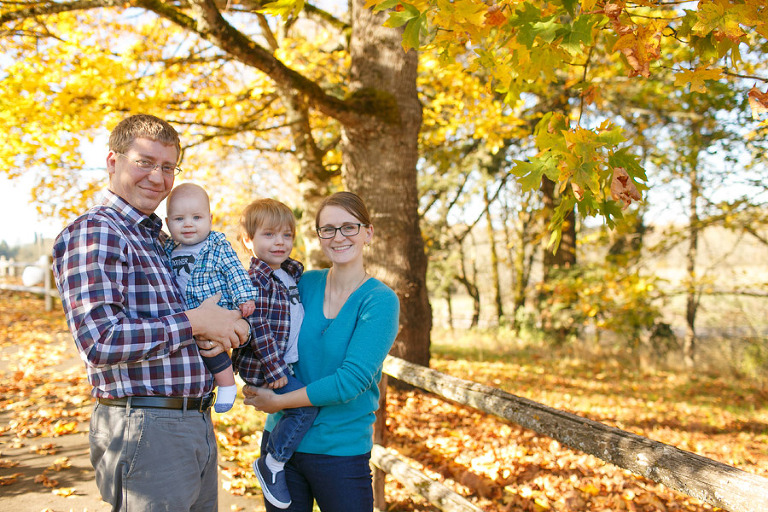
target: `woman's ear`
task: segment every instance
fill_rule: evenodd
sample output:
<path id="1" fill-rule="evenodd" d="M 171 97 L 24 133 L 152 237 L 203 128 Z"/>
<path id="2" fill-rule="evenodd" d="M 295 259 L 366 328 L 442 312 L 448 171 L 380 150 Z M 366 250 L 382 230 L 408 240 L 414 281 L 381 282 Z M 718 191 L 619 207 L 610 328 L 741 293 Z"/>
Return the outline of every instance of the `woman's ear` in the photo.
<path id="1" fill-rule="evenodd" d="M 369 225 L 367 229 L 366 240 L 366 245 L 371 245 L 373 240 L 374 230 L 373 225 Z"/>

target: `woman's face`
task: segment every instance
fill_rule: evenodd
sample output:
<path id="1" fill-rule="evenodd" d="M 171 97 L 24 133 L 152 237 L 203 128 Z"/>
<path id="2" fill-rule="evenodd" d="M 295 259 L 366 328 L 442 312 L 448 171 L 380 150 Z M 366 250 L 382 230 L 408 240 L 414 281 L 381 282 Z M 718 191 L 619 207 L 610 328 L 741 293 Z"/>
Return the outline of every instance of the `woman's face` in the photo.
<path id="1" fill-rule="evenodd" d="M 342 265 L 348 263 L 362 260 L 364 247 L 366 243 L 371 241 L 373 234 L 373 226 L 361 226 L 358 234 L 350 236 L 343 236 L 338 229 L 332 239 L 320 239 L 321 247 L 329 260 L 334 264 Z M 341 207 L 329 205 L 323 208 L 318 217 L 318 228 L 328 227 L 339 228 L 345 225 L 362 223 L 356 217 Z"/>

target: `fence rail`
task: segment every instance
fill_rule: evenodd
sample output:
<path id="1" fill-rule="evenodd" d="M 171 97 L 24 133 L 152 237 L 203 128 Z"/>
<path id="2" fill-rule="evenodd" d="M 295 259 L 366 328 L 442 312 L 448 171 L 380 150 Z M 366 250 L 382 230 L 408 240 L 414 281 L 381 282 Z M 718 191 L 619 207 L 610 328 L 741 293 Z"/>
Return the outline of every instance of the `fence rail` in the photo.
<path id="1" fill-rule="evenodd" d="M 53 308 L 53 299 L 59 297 L 58 291 L 54 285 L 51 273 L 51 260 L 50 256 L 45 256 L 36 262 L 17 262 L 12 259 L 8 259 L 3 256 L 0 259 L 0 290 L 27 292 L 36 294 L 43 295 L 45 299 L 45 310 L 50 312 Z M 42 286 L 24 285 L 13 284 L 5 282 L 8 277 L 15 277 L 20 275 L 17 269 L 21 269 L 25 270 L 28 268 L 38 268 L 42 270 Z"/>
<path id="2" fill-rule="evenodd" d="M 570 413 L 549 407 L 539 403 L 507 393 L 498 389 L 450 376 L 388 355 L 383 366 L 385 374 L 454 402 L 465 405 L 510 421 L 541 434 L 552 438 L 572 448 L 591 455 L 717 507 L 733 512 L 768 512 L 768 478 L 761 477 L 699 455 Z M 378 446 L 372 458 L 375 466 L 384 471 L 395 466 Z M 404 482 L 393 471 L 392 476 L 429 499 L 428 493 L 418 492 L 429 487 L 422 485 Z M 476 510 L 468 507 L 456 508 L 456 499 L 451 499 L 452 508 L 443 510 Z M 383 503 L 379 501 L 376 507 L 384 511 Z"/>

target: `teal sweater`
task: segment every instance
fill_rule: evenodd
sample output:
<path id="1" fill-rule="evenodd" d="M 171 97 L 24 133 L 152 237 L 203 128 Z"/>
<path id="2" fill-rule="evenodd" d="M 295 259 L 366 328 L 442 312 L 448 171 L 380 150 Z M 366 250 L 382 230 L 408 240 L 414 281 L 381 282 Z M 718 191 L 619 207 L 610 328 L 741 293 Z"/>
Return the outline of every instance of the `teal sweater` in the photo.
<path id="1" fill-rule="evenodd" d="M 335 319 L 328 320 L 323 313 L 323 301 L 328 269 L 305 272 L 299 282 L 299 290 L 305 313 L 298 340 L 299 362 L 293 366 L 297 377 L 307 386 L 307 393 L 311 403 L 319 408 L 319 413 L 312 427 L 298 447 L 297 452 L 333 455 L 358 455 L 368 453 L 372 447 L 373 424 L 379 398 L 378 384 L 381 378 L 383 361 L 388 353 L 398 332 L 399 316 L 399 302 L 395 292 L 376 279 L 370 278 L 350 296 Z M 271 431 L 279 417 L 281 413 L 269 415 L 265 430 Z"/>

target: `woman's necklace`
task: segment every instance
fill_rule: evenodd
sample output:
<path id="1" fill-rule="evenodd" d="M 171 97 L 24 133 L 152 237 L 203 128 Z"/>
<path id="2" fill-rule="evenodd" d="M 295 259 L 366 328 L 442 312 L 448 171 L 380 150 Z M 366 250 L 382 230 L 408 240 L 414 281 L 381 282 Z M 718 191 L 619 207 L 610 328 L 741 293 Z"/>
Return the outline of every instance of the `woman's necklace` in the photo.
<path id="1" fill-rule="evenodd" d="M 329 317 L 336 317 L 346 301 L 366 280 L 368 277 L 367 271 L 364 271 L 362 278 L 357 283 L 354 287 L 352 287 L 347 290 L 338 290 L 334 291 L 335 285 L 334 272 L 332 268 L 329 272 L 329 286 L 328 309 Z M 338 300 L 334 299 L 339 296 Z M 334 308 L 338 305 L 338 309 Z"/>

